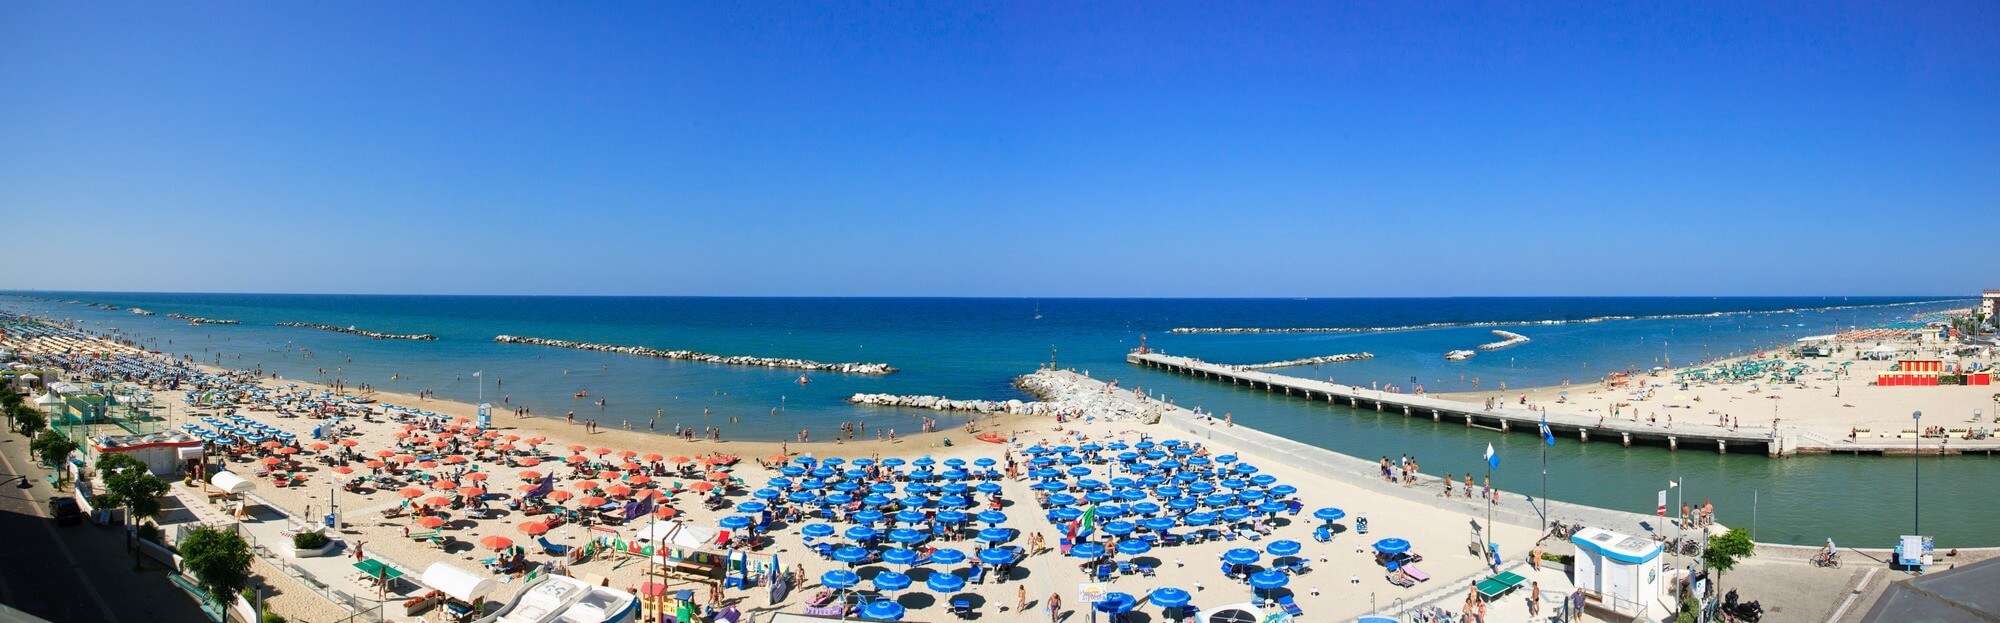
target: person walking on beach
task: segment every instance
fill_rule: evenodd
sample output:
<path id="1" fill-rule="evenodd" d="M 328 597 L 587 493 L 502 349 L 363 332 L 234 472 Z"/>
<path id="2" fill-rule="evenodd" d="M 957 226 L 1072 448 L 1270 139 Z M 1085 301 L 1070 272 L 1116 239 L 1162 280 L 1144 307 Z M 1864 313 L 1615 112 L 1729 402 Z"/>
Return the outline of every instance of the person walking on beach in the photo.
<path id="1" fill-rule="evenodd" d="M 1028 595 L 1024 584 L 1017 585 L 1017 601 L 1016 612 L 1025 612 L 1028 607 Z"/>
<path id="2" fill-rule="evenodd" d="M 1061 599 L 1058 593 L 1051 593 L 1047 601 L 1047 607 L 1050 617 L 1050 623 L 1059 623 L 1061 611 Z"/>
<path id="3" fill-rule="evenodd" d="M 1539 612 L 1541 598 L 1541 594 L 1538 581 L 1531 583 L 1531 590 L 1527 602 L 1528 610 L 1531 617 L 1537 616 Z"/>

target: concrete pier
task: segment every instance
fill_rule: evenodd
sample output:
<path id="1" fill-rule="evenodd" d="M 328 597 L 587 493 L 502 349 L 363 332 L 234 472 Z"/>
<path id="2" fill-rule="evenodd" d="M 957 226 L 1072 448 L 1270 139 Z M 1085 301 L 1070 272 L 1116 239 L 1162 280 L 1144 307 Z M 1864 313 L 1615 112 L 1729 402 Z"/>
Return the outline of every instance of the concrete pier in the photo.
<path id="1" fill-rule="evenodd" d="M 1537 434 L 1544 417 L 1555 436 L 1572 436 L 1587 442 L 1592 432 L 1618 435 L 1621 443 L 1650 445 L 1678 449 L 1684 442 L 1694 441 L 1723 453 L 1746 452 L 1778 456 L 1800 452 L 1830 451 L 1809 439 L 1797 439 L 1793 429 L 1780 429 L 1775 436 L 1770 429 L 1734 429 L 1712 425 L 1678 424 L 1670 428 L 1645 423 L 1505 407 L 1488 410 L 1483 405 L 1409 394 L 1393 393 L 1205 362 L 1190 358 L 1153 353 L 1134 353 L 1128 354 L 1128 363 L 1275 393 L 1279 391 L 1313 400 L 1323 396 L 1327 402 L 1383 412 L 1392 409 L 1408 414 L 1430 412 L 1435 420 L 1461 420 L 1468 426 L 1498 431 Z"/>

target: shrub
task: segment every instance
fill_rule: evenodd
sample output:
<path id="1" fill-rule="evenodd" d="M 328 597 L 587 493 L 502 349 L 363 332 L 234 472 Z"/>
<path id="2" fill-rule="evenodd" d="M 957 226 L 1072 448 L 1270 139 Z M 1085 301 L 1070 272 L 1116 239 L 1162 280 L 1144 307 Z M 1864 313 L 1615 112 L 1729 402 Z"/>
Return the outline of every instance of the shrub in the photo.
<path id="1" fill-rule="evenodd" d="M 293 544 L 295 549 L 304 550 L 318 549 L 327 545 L 331 541 L 323 532 L 313 531 L 299 532 L 293 536 Z"/>

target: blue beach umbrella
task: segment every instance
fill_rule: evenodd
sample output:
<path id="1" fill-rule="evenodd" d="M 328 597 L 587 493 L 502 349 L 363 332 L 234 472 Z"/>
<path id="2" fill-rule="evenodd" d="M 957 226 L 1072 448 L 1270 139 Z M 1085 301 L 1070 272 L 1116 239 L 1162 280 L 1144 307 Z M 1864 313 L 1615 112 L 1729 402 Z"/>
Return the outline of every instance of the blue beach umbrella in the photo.
<path id="1" fill-rule="evenodd" d="M 999 493 L 1003 487 L 997 483 L 985 482 L 977 485 L 974 488 L 977 492 L 987 494 Z"/>
<path id="2" fill-rule="evenodd" d="M 868 541 L 878 537 L 878 531 L 872 527 L 866 526 L 853 526 L 845 531 L 844 535 L 847 539 L 855 541 Z"/>
<path id="3" fill-rule="evenodd" d="M 932 485 L 918 482 L 913 482 L 904 487 L 905 492 L 911 494 L 928 494 L 936 492 L 938 488 Z"/>
<path id="4" fill-rule="evenodd" d="M 1045 499 L 1050 506 L 1067 506 L 1075 504 L 1078 500 L 1073 495 L 1062 493 L 1058 493 L 1049 496 Z"/>
<path id="5" fill-rule="evenodd" d="M 1171 500 L 1182 496 L 1183 492 L 1180 488 L 1172 486 L 1162 486 L 1155 489 L 1153 493 L 1158 499 L 1165 500 Z"/>
<path id="6" fill-rule="evenodd" d="M 1115 489 L 1129 489 L 1137 486 L 1137 481 L 1129 477 L 1118 477 L 1110 480 L 1109 486 Z"/>
<path id="7" fill-rule="evenodd" d="M 800 530 L 804 536 L 818 538 L 827 537 L 832 535 L 836 532 L 833 526 L 823 523 L 807 524 Z"/>
<path id="8" fill-rule="evenodd" d="M 1056 469 L 1047 467 L 1032 470 L 1030 477 L 1041 479 L 1050 479 L 1062 477 L 1062 472 Z"/>
<path id="9" fill-rule="evenodd" d="M 1273 570 L 1266 570 L 1250 575 L 1249 582 L 1253 588 L 1263 591 L 1284 587 L 1289 581 L 1289 576 L 1281 571 Z"/>
<path id="10" fill-rule="evenodd" d="M 905 608 L 897 602 L 886 599 L 882 599 L 870 602 L 859 609 L 860 617 L 870 620 L 881 621 L 900 621 L 905 614 Z"/>
<path id="11" fill-rule="evenodd" d="M 1314 518 L 1329 522 L 1338 520 L 1345 517 L 1344 511 L 1337 508 L 1328 507 L 1317 509 L 1313 514 Z"/>
<path id="12" fill-rule="evenodd" d="M 907 566 L 914 564 L 920 557 L 916 551 L 905 548 L 893 548 L 883 551 L 883 560 L 888 563 L 893 564 Z"/>
<path id="13" fill-rule="evenodd" d="M 1258 474 L 1249 479 L 1250 483 L 1254 486 L 1267 487 L 1276 483 L 1277 479 L 1273 476 L 1266 474 Z"/>
<path id="14" fill-rule="evenodd" d="M 1088 467 L 1072 467 L 1065 470 L 1067 474 L 1073 477 L 1081 477 L 1090 475 L 1092 472 Z"/>
<path id="15" fill-rule="evenodd" d="M 915 495 L 910 495 L 898 499 L 897 503 L 905 507 L 909 507 L 922 508 L 930 505 L 930 500 L 924 497 Z"/>
<path id="16" fill-rule="evenodd" d="M 947 508 L 963 508 L 973 505 L 970 499 L 961 495 L 948 495 L 940 498 L 937 502 L 937 506 Z"/>
<path id="17" fill-rule="evenodd" d="M 858 468 L 848 468 L 850 469 L 843 470 L 841 474 L 843 478 L 850 480 L 857 480 L 866 478 L 867 474 L 865 470 Z"/>
<path id="18" fill-rule="evenodd" d="M 1082 511 L 1072 507 L 1061 507 L 1050 512 L 1050 516 L 1059 521 L 1073 521 L 1082 517 Z"/>
<path id="19" fill-rule="evenodd" d="M 961 577 L 952 573 L 932 573 L 926 581 L 926 587 L 934 592 L 943 593 L 954 593 L 963 589 L 967 582 Z"/>
<path id="20" fill-rule="evenodd" d="M 1287 497 L 1297 493 L 1297 488 L 1290 485 L 1278 485 L 1270 489 L 1270 494 L 1275 497 Z"/>
<path id="21" fill-rule="evenodd" d="M 830 457 L 823 460 L 821 464 L 828 466 L 838 466 L 845 463 L 844 459 L 837 457 Z"/>
<path id="22" fill-rule="evenodd" d="M 813 478 L 822 479 L 829 479 L 839 475 L 836 470 L 829 468 L 821 467 L 808 472 Z"/>
<path id="23" fill-rule="evenodd" d="M 839 506 L 843 506 L 854 501 L 853 496 L 845 493 L 828 494 L 823 500 L 826 504 Z"/>
<path id="24" fill-rule="evenodd" d="M 1150 595 L 1149 599 L 1153 604 L 1167 608 L 1179 608 L 1188 604 L 1191 600 L 1192 595 L 1185 590 L 1169 587 L 1154 590 Z"/>
<path id="25" fill-rule="evenodd" d="M 976 516 L 978 521 L 991 525 L 995 525 L 1006 522 L 1008 518 L 1004 513 L 994 510 L 980 511 Z"/>
<path id="26" fill-rule="evenodd" d="M 1247 502 L 1264 499 L 1266 495 L 1263 491 L 1257 490 L 1249 490 L 1239 492 L 1235 495 L 1238 499 Z"/>
<path id="27" fill-rule="evenodd" d="M 906 461 L 900 458 L 892 457 L 880 461 L 881 465 L 888 467 L 898 467 L 906 464 Z"/>
<path id="28" fill-rule="evenodd" d="M 1219 484 L 1223 487 L 1230 489 L 1243 489 L 1249 486 L 1245 480 L 1236 478 L 1223 479 Z"/>
<path id="29" fill-rule="evenodd" d="M 935 516 L 935 520 L 939 523 L 953 525 L 964 523 L 967 519 L 965 512 L 954 510 L 939 511 Z"/>
<path id="30" fill-rule="evenodd" d="M 867 509 L 856 512 L 853 517 L 854 521 L 864 524 L 872 524 L 883 521 L 886 517 L 882 511 L 875 509 Z"/>
<path id="31" fill-rule="evenodd" d="M 1067 490 L 1070 487 L 1065 483 L 1055 480 L 1047 480 L 1036 483 L 1030 487 L 1034 490 L 1049 492 L 1058 492 Z"/>
<path id="32" fill-rule="evenodd" d="M 733 515 L 722 518 L 718 523 L 720 527 L 733 530 L 738 530 L 747 528 L 753 523 L 751 519 L 745 516 L 737 515 Z"/>
<path id="33" fill-rule="evenodd" d="M 1231 505 L 1235 502 L 1235 496 L 1229 494 L 1219 493 L 1206 496 L 1202 501 L 1203 504 L 1210 507 L 1223 507 Z"/>
<path id="34" fill-rule="evenodd" d="M 1088 491 L 1101 489 L 1105 488 L 1104 483 L 1098 480 L 1085 478 L 1077 481 L 1075 484 L 1078 488 Z"/>
<path id="35" fill-rule="evenodd" d="M 926 536 L 924 532 L 909 528 L 897 528 L 888 532 L 888 537 L 891 541 L 908 544 L 922 541 Z"/>
<path id="36" fill-rule="evenodd" d="M 1269 515 L 1275 515 L 1284 511 L 1288 508 L 1287 504 L 1275 501 L 1267 501 L 1257 506 L 1257 511 Z"/>
<path id="37" fill-rule="evenodd" d="M 864 560 L 868 557 L 868 550 L 857 546 L 849 545 L 838 548 L 834 551 L 833 556 L 838 561 L 851 564 L 860 562 Z"/>
<path id="38" fill-rule="evenodd" d="M 1095 504 L 1102 504 L 1110 502 L 1113 499 L 1110 493 L 1099 491 L 1092 491 L 1085 494 L 1084 499 L 1089 502 Z"/>
<path id="39" fill-rule="evenodd" d="M 1246 519 L 1252 515 L 1250 509 L 1238 506 L 1226 508 L 1219 512 L 1221 517 L 1224 521 L 1234 522 Z"/>
<path id="40" fill-rule="evenodd" d="M 905 574 L 893 571 L 884 571 L 874 576 L 871 581 L 877 590 L 888 591 L 899 591 L 908 588 L 911 584 L 911 578 Z"/>
<path id="41" fill-rule="evenodd" d="M 1097 516 L 1102 519 L 1114 519 L 1122 516 L 1126 514 L 1125 510 L 1122 506 L 1107 505 L 1098 507 Z"/>
<path id="42" fill-rule="evenodd" d="M 776 499 L 782 496 L 781 492 L 775 489 L 769 488 L 764 488 L 753 492 L 752 497 L 759 499 Z"/>
<path id="43" fill-rule="evenodd" d="M 818 501 L 818 497 L 808 492 L 802 491 L 797 491 L 790 494 L 786 495 L 785 499 L 790 502 L 802 504 L 811 504 Z"/>
<path id="44" fill-rule="evenodd" d="M 1155 503 L 1149 502 L 1141 502 L 1131 506 L 1132 513 L 1143 515 L 1150 515 L 1158 513 L 1162 510 L 1161 506 Z"/>
<path id="45" fill-rule="evenodd" d="M 931 556 L 931 560 L 936 563 L 946 565 L 951 565 L 958 564 L 966 560 L 967 556 L 961 551 L 955 549 L 945 548 L 939 548 L 932 551 Z"/>
<path id="46" fill-rule="evenodd" d="M 1131 488 L 1119 490 L 1116 494 L 1117 498 L 1129 502 L 1135 502 L 1143 500 L 1147 498 L 1147 494 L 1143 491 Z"/>
<path id="47" fill-rule="evenodd" d="M 1137 529 L 1137 525 L 1128 521 L 1112 521 L 1102 524 L 1101 529 L 1109 535 L 1122 536 L 1130 534 Z"/>
<path id="48" fill-rule="evenodd" d="M 747 513 L 760 513 L 766 510 L 768 507 L 765 503 L 756 501 L 749 501 L 738 504 L 737 511 Z"/>
<path id="49" fill-rule="evenodd" d="M 1106 550 L 1102 544 L 1094 542 L 1083 542 L 1072 546 L 1070 552 L 1071 556 L 1087 559 L 1093 559 L 1101 557 L 1105 554 Z"/>
<path id="50" fill-rule="evenodd" d="M 896 488 L 893 484 L 885 483 L 874 483 L 867 487 L 868 492 L 872 494 L 879 494 L 886 495 L 896 492 Z"/>
<path id="51" fill-rule="evenodd" d="M 1373 545 L 1374 549 L 1380 553 L 1392 555 L 1406 552 L 1410 550 L 1411 545 L 1408 541 L 1398 538 L 1387 538 L 1376 541 Z"/>
<path id="52" fill-rule="evenodd" d="M 902 523 L 920 523 L 924 522 L 928 519 L 924 513 L 914 510 L 901 510 L 894 514 L 895 520 Z"/>
<path id="53" fill-rule="evenodd" d="M 1010 530 L 1001 528 L 987 528 L 979 531 L 976 536 L 977 540 L 992 543 L 999 543 L 1008 541 L 1014 538 L 1014 532 Z"/>
<path id="54" fill-rule="evenodd" d="M 911 471 L 907 476 L 907 478 L 914 481 L 927 481 L 936 477 L 932 471 L 926 470 Z"/>
<path id="55" fill-rule="evenodd" d="M 851 465 L 865 468 L 874 465 L 875 461 L 870 458 L 857 458 L 850 462 Z"/>
<path id="56" fill-rule="evenodd" d="M 846 589 L 858 584 L 860 580 L 859 576 L 851 570 L 837 569 L 822 574 L 821 584 L 826 587 L 836 589 Z"/>
<path id="57" fill-rule="evenodd" d="M 1018 556 L 1017 551 L 1010 547 L 990 547 L 979 551 L 978 558 L 981 562 L 988 564 L 1005 564 L 1013 562 Z"/>
<path id="58" fill-rule="evenodd" d="M 855 482 L 849 481 L 844 481 L 833 485 L 832 489 L 838 492 L 852 494 L 857 492 L 861 489 L 860 485 Z"/>
<path id="59" fill-rule="evenodd" d="M 1152 544 L 1142 539 L 1126 539 L 1118 543 L 1117 550 L 1120 554 L 1131 555 L 1135 556 L 1149 552 L 1152 548 Z"/>
<path id="60" fill-rule="evenodd" d="M 974 465 L 980 467 L 992 467 L 997 465 L 997 460 L 990 458 L 978 458 L 973 463 Z"/>
<path id="61" fill-rule="evenodd" d="M 1172 529 L 1176 524 L 1176 520 L 1166 517 L 1154 517 L 1145 519 L 1138 522 L 1142 527 L 1155 532 L 1163 532 Z"/>
<path id="62" fill-rule="evenodd" d="M 1301 545 L 1298 541 L 1290 540 L 1277 540 L 1267 545 L 1265 551 L 1274 556 L 1282 557 L 1295 556 L 1299 554 L 1302 549 Z"/>
<path id="63" fill-rule="evenodd" d="M 966 465 L 966 460 L 959 458 L 949 458 L 943 461 L 943 464 L 949 467 L 958 468 Z"/>
<path id="64" fill-rule="evenodd" d="M 949 483 L 938 488 L 942 493 L 953 495 L 962 495 L 967 493 L 970 488 L 966 483 Z"/>
<path id="65" fill-rule="evenodd" d="M 1131 594 L 1120 592 L 1110 592 L 1101 597 L 1094 605 L 1095 610 L 1116 615 L 1127 613 L 1135 608 L 1138 604 L 1137 600 Z"/>
<path id="66" fill-rule="evenodd" d="M 1239 458 L 1235 455 L 1221 455 L 1214 458 L 1218 463 L 1229 464 L 1237 462 Z"/>
<path id="67" fill-rule="evenodd" d="M 1186 515 L 1182 518 L 1183 523 L 1192 526 L 1208 525 L 1214 523 L 1215 519 L 1214 513 L 1208 512 L 1194 512 Z"/>
<path id="68" fill-rule="evenodd" d="M 927 468 L 936 465 L 937 462 L 929 456 L 924 456 L 917 459 L 910 463 L 912 466 L 920 468 Z"/>
<path id="69" fill-rule="evenodd" d="M 1223 560 L 1228 563 L 1234 565 L 1246 565 L 1256 563 L 1261 557 L 1259 553 L 1254 550 L 1246 548 L 1234 548 L 1225 552 L 1223 556 Z"/>
<path id="70" fill-rule="evenodd" d="M 1215 493 L 1217 489 L 1215 485 L 1211 483 L 1203 481 L 1204 482 L 1195 482 L 1187 486 L 1187 491 L 1196 495 L 1207 495 Z"/>
<path id="71" fill-rule="evenodd" d="M 885 506 L 891 503 L 891 499 L 884 495 L 876 493 L 871 493 L 862 499 L 862 504 L 866 506 L 875 507 Z"/>

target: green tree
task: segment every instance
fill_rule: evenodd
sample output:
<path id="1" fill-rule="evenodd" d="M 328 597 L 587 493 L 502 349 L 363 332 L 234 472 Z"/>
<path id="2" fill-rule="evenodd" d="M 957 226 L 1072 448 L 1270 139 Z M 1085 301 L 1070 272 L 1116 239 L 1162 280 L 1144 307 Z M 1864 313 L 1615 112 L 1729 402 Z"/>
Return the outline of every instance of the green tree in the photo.
<path id="1" fill-rule="evenodd" d="M 196 583 L 215 602 L 226 607 L 248 586 L 253 558 L 247 542 L 238 534 L 208 526 L 199 526 L 180 542 L 179 550 L 183 558 L 184 569 L 195 577 Z"/>
<path id="2" fill-rule="evenodd" d="M 1731 529 L 1724 533 L 1710 537 L 1702 554 L 1703 561 L 1716 572 L 1716 581 L 1719 588 L 1723 574 L 1730 570 L 1741 560 L 1755 556 L 1755 543 L 1748 532 L 1742 529 Z"/>
<path id="3" fill-rule="evenodd" d="M 22 435 L 32 439 L 39 432 L 47 426 L 47 417 L 38 410 L 24 405 L 8 407 L 8 413 L 16 428 Z"/>
<path id="4" fill-rule="evenodd" d="M 151 474 L 148 467 L 144 462 L 125 454 L 108 453 L 101 455 L 96 467 L 104 477 L 106 493 L 117 497 L 119 502 L 127 508 L 134 518 L 145 519 L 157 517 L 161 510 L 160 498 L 168 492 L 170 485 L 165 481 Z"/>
<path id="5" fill-rule="evenodd" d="M 78 449 L 78 445 L 51 431 L 44 430 L 31 443 L 31 452 L 45 465 L 54 466 Z"/>

